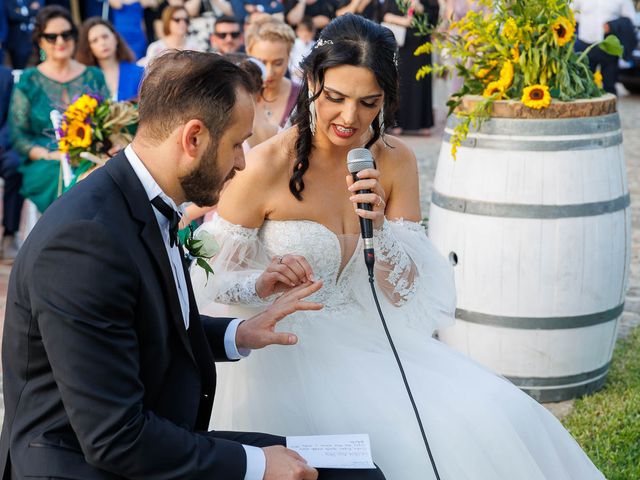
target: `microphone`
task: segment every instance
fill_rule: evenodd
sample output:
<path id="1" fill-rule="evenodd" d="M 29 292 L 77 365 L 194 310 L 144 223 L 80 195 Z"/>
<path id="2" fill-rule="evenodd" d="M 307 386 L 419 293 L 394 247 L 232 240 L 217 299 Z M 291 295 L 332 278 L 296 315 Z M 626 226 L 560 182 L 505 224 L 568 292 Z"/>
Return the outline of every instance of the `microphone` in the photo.
<path id="1" fill-rule="evenodd" d="M 355 182 L 358 180 L 357 173 L 366 169 L 375 168 L 375 164 L 370 151 L 365 148 L 356 148 L 348 151 L 347 162 L 347 167 Z M 364 254 L 365 262 L 370 278 L 373 278 L 375 259 L 373 244 L 373 225 L 372 220 L 359 217 L 361 233 L 364 243 Z M 372 205 L 368 203 L 358 203 L 357 207 L 363 210 L 372 211 Z M 357 194 L 373 193 L 368 189 L 358 190 Z"/>

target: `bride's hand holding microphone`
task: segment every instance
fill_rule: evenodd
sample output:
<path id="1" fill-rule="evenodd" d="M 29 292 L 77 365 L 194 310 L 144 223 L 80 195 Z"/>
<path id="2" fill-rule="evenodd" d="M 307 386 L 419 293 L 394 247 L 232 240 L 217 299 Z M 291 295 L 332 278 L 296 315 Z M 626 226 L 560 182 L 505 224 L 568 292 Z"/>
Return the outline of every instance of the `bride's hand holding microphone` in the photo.
<path id="1" fill-rule="evenodd" d="M 356 214 L 361 217 L 372 221 L 374 230 L 382 227 L 384 219 L 386 206 L 385 199 L 385 192 L 379 181 L 380 173 L 377 169 L 368 168 L 360 171 L 357 174 L 358 179 L 356 182 L 351 174 L 346 177 L 348 189 L 351 193 L 350 200 L 353 204 Z M 371 210 L 364 209 L 362 204 L 370 204 Z"/>
<path id="2" fill-rule="evenodd" d="M 262 298 L 266 298 L 274 294 L 282 293 L 266 310 L 243 322 L 239 325 L 236 334 L 236 343 L 239 348 L 256 349 L 274 344 L 285 345 L 294 345 L 299 340 L 295 334 L 286 332 L 276 332 L 275 328 L 278 322 L 287 316 L 297 311 L 310 310 L 319 310 L 323 308 L 322 303 L 304 301 L 305 298 L 318 291 L 322 286 L 322 281 L 314 281 L 312 268 L 304 257 L 295 255 L 275 256 L 267 268 L 256 281 L 255 289 L 257 294 Z"/>

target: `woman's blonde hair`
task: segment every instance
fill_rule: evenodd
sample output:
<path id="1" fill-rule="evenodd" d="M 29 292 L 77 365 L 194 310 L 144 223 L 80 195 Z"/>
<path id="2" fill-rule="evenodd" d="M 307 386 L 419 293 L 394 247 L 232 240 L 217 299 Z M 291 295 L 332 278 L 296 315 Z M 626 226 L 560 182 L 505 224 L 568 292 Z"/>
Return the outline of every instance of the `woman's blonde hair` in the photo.
<path id="1" fill-rule="evenodd" d="M 258 41 L 280 41 L 287 44 L 288 50 L 290 52 L 294 44 L 296 36 L 294 30 L 287 24 L 281 20 L 273 17 L 265 17 L 251 23 L 245 34 L 246 48 L 249 52 Z"/>

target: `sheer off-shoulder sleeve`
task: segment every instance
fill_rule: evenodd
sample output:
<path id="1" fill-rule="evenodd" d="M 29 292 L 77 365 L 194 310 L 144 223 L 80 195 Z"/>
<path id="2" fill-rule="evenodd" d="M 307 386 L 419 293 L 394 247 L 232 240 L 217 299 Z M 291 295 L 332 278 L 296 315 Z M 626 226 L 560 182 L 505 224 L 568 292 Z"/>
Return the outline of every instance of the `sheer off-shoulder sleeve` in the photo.
<path id="1" fill-rule="evenodd" d="M 30 86 L 25 86 L 24 82 L 19 82 L 14 89 L 11 100 L 9 116 L 10 133 L 13 149 L 22 157 L 27 158 L 31 148 L 35 146 L 46 146 L 48 143 L 48 139 L 42 137 L 42 135 L 34 135 L 31 124 L 31 102 L 25 90 Z"/>
<path id="2" fill-rule="evenodd" d="M 214 273 L 207 278 L 205 271 L 197 266 L 191 268 L 191 275 L 197 302 L 200 309 L 212 302 L 230 305 L 239 305 L 253 307 L 269 305 L 271 298 L 262 299 L 256 294 L 255 287 L 256 280 L 262 274 L 269 264 L 270 260 L 258 240 L 258 229 L 248 228 L 231 223 L 216 214 L 212 220 L 202 225 L 199 230 L 203 230 L 214 236 L 220 247 L 219 252 L 209 261 Z"/>
<path id="3" fill-rule="evenodd" d="M 379 292 L 378 296 L 388 321 L 396 320 L 407 323 L 429 334 L 438 329 L 453 324 L 454 319 L 456 299 L 453 269 L 449 263 L 436 249 L 427 237 L 425 230 L 419 223 L 398 219 L 384 222 L 383 228 L 374 233 L 374 245 L 376 257 L 376 286 Z M 370 309 L 375 315 L 375 306 L 369 301 L 371 294 L 368 283 L 364 280 L 354 282 L 355 297 L 362 299 L 363 307 Z"/>

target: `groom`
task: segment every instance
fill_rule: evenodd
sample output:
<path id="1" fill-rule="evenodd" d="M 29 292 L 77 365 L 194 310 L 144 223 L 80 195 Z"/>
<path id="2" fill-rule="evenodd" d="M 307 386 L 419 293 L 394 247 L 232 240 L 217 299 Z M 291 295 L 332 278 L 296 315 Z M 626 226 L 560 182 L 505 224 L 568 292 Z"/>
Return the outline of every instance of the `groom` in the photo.
<path id="1" fill-rule="evenodd" d="M 317 479 L 319 473 L 294 452 L 283 447 L 285 439 L 267 434 L 207 431 L 216 383 L 214 360 L 238 360 L 251 350 L 273 344 L 293 345 L 297 340 L 293 334 L 274 332 L 275 323 L 293 311 L 322 308 L 317 304 L 301 300 L 321 288 L 319 283 L 304 284 L 284 294 L 263 313 L 246 321 L 199 316 L 187 271 L 183 268 L 181 247 L 175 243 L 177 206 L 189 200 L 201 205 L 213 205 L 224 182 L 244 166 L 242 142 L 250 136 L 254 110 L 249 79 L 240 69 L 216 56 L 191 52 L 170 52 L 150 64 L 140 92 L 139 129 L 133 144 L 75 187 L 47 210 L 25 243 L 13 267 L 8 292 L 2 351 L 5 415 L 0 444 L 0 470 L 5 480 L 32 477 L 79 479 L 191 479 L 226 480 Z M 321 471 L 319 479 L 384 479 L 380 471 Z"/>

